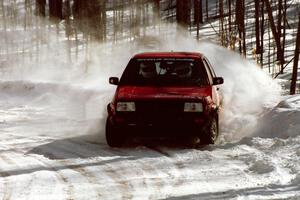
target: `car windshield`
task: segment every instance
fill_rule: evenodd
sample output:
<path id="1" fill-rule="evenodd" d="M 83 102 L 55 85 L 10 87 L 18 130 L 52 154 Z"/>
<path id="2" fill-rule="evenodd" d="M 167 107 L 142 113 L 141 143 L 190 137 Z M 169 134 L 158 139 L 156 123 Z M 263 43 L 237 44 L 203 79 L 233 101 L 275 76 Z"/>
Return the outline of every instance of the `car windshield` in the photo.
<path id="1" fill-rule="evenodd" d="M 129 63 L 124 72 L 120 82 L 121 85 L 155 85 L 178 86 L 199 86 L 208 85 L 208 81 L 207 76 L 202 63 L 193 59 L 175 58 L 147 58 L 145 59 L 132 59 Z"/>

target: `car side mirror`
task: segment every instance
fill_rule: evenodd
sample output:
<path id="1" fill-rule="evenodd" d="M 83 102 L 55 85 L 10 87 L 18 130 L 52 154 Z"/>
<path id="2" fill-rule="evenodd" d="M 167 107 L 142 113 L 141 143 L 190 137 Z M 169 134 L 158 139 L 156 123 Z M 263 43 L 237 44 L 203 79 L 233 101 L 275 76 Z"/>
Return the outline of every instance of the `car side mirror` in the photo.
<path id="1" fill-rule="evenodd" d="M 119 83 L 119 78 L 117 77 L 110 77 L 109 79 L 109 83 L 113 85 L 118 85 Z"/>
<path id="2" fill-rule="evenodd" d="M 213 79 L 213 85 L 219 85 L 224 83 L 224 79 L 221 77 L 216 77 L 214 78 Z"/>

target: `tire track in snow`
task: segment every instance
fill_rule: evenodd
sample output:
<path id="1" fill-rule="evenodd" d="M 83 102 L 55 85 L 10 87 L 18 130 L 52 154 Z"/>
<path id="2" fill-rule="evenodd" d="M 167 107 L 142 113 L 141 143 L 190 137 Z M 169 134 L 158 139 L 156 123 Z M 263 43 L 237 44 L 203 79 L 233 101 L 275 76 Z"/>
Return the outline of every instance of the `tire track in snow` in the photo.
<path id="1" fill-rule="evenodd" d="M 180 178 L 181 176 L 181 172 L 180 172 L 183 167 L 181 162 L 176 162 L 176 160 L 172 158 L 171 154 L 161 148 L 155 147 L 154 148 L 150 148 L 150 149 L 159 153 L 167 159 L 164 160 L 168 160 L 168 162 L 175 168 L 173 168 L 176 172 L 177 176 L 170 172 L 169 171 L 165 172 L 170 178 L 170 179 L 174 181 L 172 184 L 173 187 L 174 185 L 174 188 L 179 187 L 184 184 L 184 181 Z"/>
<path id="2" fill-rule="evenodd" d="M 68 181 L 67 177 L 64 176 L 56 167 L 51 164 L 47 162 L 43 159 L 36 157 L 38 156 L 33 155 L 29 155 L 31 159 L 32 157 L 36 162 L 40 163 L 40 165 L 46 169 L 53 171 L 55 176 L 61 185 L 62 184 L 64 187 L 65 185 L 64 190 L 65 191 L 67 195 L 66 199 L 71 200 L 75 199 L 74 195 L 73 197 L 74 191 L 74 186 Z"/>
<path id="3" fill-rule="evenodd" d="M 94 176 L 94 175 L 90 173 L 90 172 L 85 169 L 79 164 L 80 165 L 73 165 L 72 170 L 79 173 L 80 174 L 85 178 L 86 178 L 88 182 L 92 185 L 97 185 L 97 180 Z M 101 199 L 102 196 L 101 191 L 102 190 L 98 189 L 97 190 L 94 188 L 96 191 L 97 197 Z M 59 163 L 64 164 L 62 165 L 67 166 L 71 164 L 65 161 L 59 161 Z"/>
<path id="4" fill-rule="evenodd" d="M 41 158 L 36 157 L 38 156 L 30 155 L 31 158 L 33 158 L 35 162 L 39 163 L 42 168 L 42 169 L 52 171 L 62 185 L 64 185 L 64 192 L 65 190 L 67 195 L 66 199 L 70 200 L 77 199 L 75 193 L 76 195 L 76 186 L 74 186 L 71 182 L 70 178 L 74 177 L 75 174 L 80 174 L 79 178 L 82 179 L 86 179 L 88 182 L 90 186 L 96 185 L 97 184 L 97 180 L 94 176 L 94 175 L 90 173 L 86 170 L 79 164 L 73 164 L 67 161 L 61 161 L 59 160 L 53 161 L 57 164 L 52 164 L 48 161 L 44 161 L 46 160 Z M 101 190 L 97 191 L 94 192 L 97 194 L 97 198 L 101 198 Z M 64 170 L 68 170 L 73 171 L 67 175 L 63 172 L 62 171 Z M 57 165 L 58 163 L 62 165 Z"/>
<path id="5" fill-rule="evenodd" d="M 106 164 L 110 168 L 104 171 L 114 179 L 116 183 L 120 184 L 120 189 L 123 199 L 138 198 L 140 197 L 133 195 L 143 195 L 143 199 L 147 195 L 149 199 L 154 199 L 163 198 L 166 196 L 159 196 L 164 190 L 168 190 L 170 187 L 174 188 L 183 181 L 177 177 L 179 177 L 177 167 L 172 160 L 168 152 L 164 151 L 159 148 L 151 149 L 146 149 L 144 156 L 145 155 L 151 155 L 155 154 L 153 158 L 156 159 L 157 155 L 161 162 L 152 162 L 152 158 L 150 156 L 150 160 L 143 160 L 148 156 L 135 159 L 133 164 L 134 168 L 133 169 L 129 159 L 123 163 L 120 163 L 120 165 L 114 165 Z M 127 152 L 119 151 L 117 153 L 119 156 Z M 139 192 L 139 188 L 143 188 L 143 193 Z M 132 194 L 128 194 L 128 191 L 132 191 Z M 136 177 L 131 178 L 131 175 L 136 176 Z M 130 151 L 130 155 L 134 155 L 136 153 L 132 154 Z M 173 173 L 176 171 L 175 176 Z"/>
<path id="6" fill-rule="evenodd" d="M 145 164 L 144 162 L 140 161 L 137 162 L 141 163 L 143 175 L 143 182 L 145 186 L 149 189 L 157 191 L 156 194 L 151 193 L 149 196 L 149 199 L 157 199 L 157 193 L 160 193 L 161 187 L 162 189 L 165 185 L 164 181 L 163 180 L 159 174 L 160 170 L 159 170 L 151 165 Z M 154 173 L 157 176 L 155 177 L 150 177 L 152 178 L 145 177 L 149 174 L 148 173 L 152 176 L 153 176 Z"/>
<path id="7" fill-rule="evenodd" d="M 161 188 L 163 188 L 166 184 L 163 179 L 161 175 L 161 169 L 156 168 L 151 165 L 151 163 L 145 162 L 146 161 L 140 159 L 134 159 L 134 168 L 132 168 L 131 163 L 126 163 L 126 162 L 117 169 L 116 170 L 116 165 L 106 164 L 110 168 L 104 171 L 107 173 L 114 179 L 116 183 L 120 184 L 120 188 L 122 196 L 122 199 L 132 199 L 136 198 L 139 199 L 139 196 L 135 197 L 134 194 L 135 190 L 140 193 L 140 188 L 144 189 L 142 193 L 143 193 L 141 198 L 145 198 L 146 189 L 150 190 L 148 195 L 148 199 L 157 199 L 157 193 L 159 193 Z M 127 174 L 128 168 L 130 173 L 134 171 L 136 176 L 140 173 L 135 169 L 141 169 L 141 176 L 137 179 L 130 179 L 130 174 Z M 119 155 L 125 154 L 128 152 L 118 149 L 113 150 Z M 132 184 L 136 181 L 139 181 L 138 187 L 136 187 Z M 135 154 L 135 150 L 131 150 L 129 154 L 131 155 Z M 158 155 L 163 155 L 160 151 Z M 131 194 L 127 193 L 132 190 Z M 128 159 L 127 162 L 130 162 L 130 159 Z M 152 178 L 149 178 L 149 173 Z M 153 173 L 156 172 L 154 177 Z M 147 153 L 146 153 L 142 155 L 147 155 Z M 119 181 L 123 179 L 125 181 Z M 123 173 L 118 173 L 120 171 Z M 148 148 L 147 151 L 149 154 Z M 158 152 L 154 151 L 156 153 Z"/>
<path id="8" fill-rule="evenodd" d="M 3 178 L 3 191 L 2 189 L 3 194 L 2 199 L 5 200 L 10 200 L 12 193 L 11 188 L 10 190 L 8 178 Z M 9 177 L 9 174 L 0 172 L 0 176 Z"/>
<path id="9" fill-rule="evenodd" d="M 167 158 L 163 160 L 170 160 L 168 161 L 172 160 L 171 161 L 173 160 L 169 158 L 171 157 L 169 153 L 165 151 L 158 147 L 149 147 L 148 146 L 149 150 L 156 152 L 160 155 L 165 158 Z M 156 186 L 160 189 L 164 187 L 170 183 L 165 183 L 165 184 L 163 183 L 165 178 L 160 178 L 160 184 Z M 167 172 L 163 172 L 172 179 L 175 179 L 175 176 L 173 175 L 168 171 Z M 151 194 L 151 199 L 155 199 L 154 193 L 152 196 Z M 176 167 L 172 161 L 171 163 L 172 165 Z M 152 167 L 155 169 L 157 168 Z M 162 172 L 161 169 L 160 172 Z"/>
<path id="10" fill-rule="evenodd" d="M 26 191 L 24 191 L 24 193 L 26 192 L 27 198 L 31 199 L 30 198 L 30 195 L 35 182 L 38 178 L 36 180 L 35 176 L 37 175 L 31 173 L 44 170 L 49 171 L 55 172 L 52 174 L 55 176 L 55 180 L 58 180 L 60 184 L 61 184 L 65 187 L 63 187 L 67 194 L 67 199 L 71 200 L 76 199 L 72 196 L 73 192 L 72 190 L 73 186 L 66 180 L 68 179 L 51 164 L 42 159 L 32 155 L 25 155 L 25 158 L 24 156 L 24 152 L 19 151 L 15 151 L 10 153 L 10 156 L 16 160 L 21 163 L 28 163 L 29 160 L 31 164 L 32 163 L 36 163 L 39 165 L 34 167 L 33 169 L 25 169 L 21 166 L 19 171 L 20 172 L 15 175 L 29 174 L 33 174 L 30 176 L 29 184 L 26 185 Z M 19 166 L 17 163 L 11 160 L 10 164 L 17 166 Z M 15 174 L 6 173 L 6 176 L 10 176 Z M 13 171 L 17 172 L 17 169 Z M 22 172 L 23 169 L 23 174 Z M 31 187 L 28 186 L 33 186 Z"/>
<path id="11" fill-rule="evenodd" d="M 114 170 L 110 165 L 109 168 L 110 169 L 105 169 L 104 172 L 114 181 L 118 188 L 121 195 L 121 198 L 119 198 L 125 200 L 129 199 L 133 199 L 133 194 L 128 193 L 134 189 L 130 183 L 124 180 L 125 181 L 120 180 L 120 176 L 121 177 L 123 176 L 116 171 L 118 170 Z"/>
<path id="12" fill-rule="evenodd" d="M 12 195 L 12 190 L 11 192 L 10 184 L 9 180 L 10 174 L 6 172 L 0 171 L 0 176 L 2 177 L 3 181 L 3 198 L 1 199 L 6 200 L 10 200 Z M 5 156 L 0 154 L 0 159 L 4 162 L 1 162 L 1 163 L 5 162 L 4 163 L 14 164 L 13 163 L 10 159 Z"/>
<path id="13" fill-rule="evenodd" d="M 66 160 L 68 158 L 85 158 L 89 157 L 89 153 L 76 152 L 76 149 L 80 149 L 80 143 L 74 142 L 76 141 L 66 142 L 68 143 L 64 146 L 55 146 L 55 151 L 53 148 L 49 149 L 43 149 L 50 153 L 49 155 L 50 159 L 56 160 L 56 163 L 60 163 L 62 165 L 57 169 L 58 171 L 63 168 L 74 171 L 75 172 L 79 174 L 85 179 L 87 180 L 90 185 L 90 186 L 94 186 L 98 185 L 98 181 L 93 173 L 89 172 L 87 169 L 83 168 L 86 167 L 81 164 L 77 164 Z M 102 196 L 101 192 L 102 192 L 100 188 L 97 188 L 93 187 L 93 191 L 94 190 L 97 197 L 97 198 L 101 198 Z M 73 147 L 69 145 L 74 145 Z"/>
<path id="14" fill-rule="evenodd" d="M 19 135 L 7 134 L 11 137 L 7 138 L 8 144 L 3 146 L 5 150 L 1 151 L 8 153 L 13 160 L 8 159 L 7 157 L 0 154 L 0 158 L 6 162 L 13 166 L 19 166 L 17 162 L 23 163 L 28 163 L 28 159 L 31 159 L 30 163 L 36 163 L 39 165 L 34 167 L 32 170 L 28 169 L 27 170 L 22 167 L 18 170 L 12 170 L 18 175 L 22 175 L 22 169 L 25 175 L 26 173 L 30 174 L 37 171 L 46 170 L 52 171 L 58 182 L 63 185 L 65 190 L 67 194 L 67 199 L 76 199 L 72 196 L 73 192 L 73 187 L 68 181 L 66 177 L 58 170 L 54 167 L 50 163 L 45 161 L 46 160 L 33 155 L 26 155 L 25 151 L 32 148 L 32 146 L 37 146 L 36 144 L 46 143 L 54 140 L 52 139 L 46 138 L 46 140 L 42 137 L 34 138 L 29 141 L 28 137 L 20 136 Z M 23 194 L 28 196 L 29 199 L 30 197 L 31 190 L 35 181 L 34 175 L 31 175 L 31 179 L 29 181 Z M 7 172 L 2 172 L 0 175 L 6 178 L 12 175 L 14 175 Z M 11 191 L 7 192 L 9 193 L 5 193 L 4 200 L 11 198 Z M 9 188 L 7 182 L 5 188 Z M 26 140 L 22 142 L 18 140 Z M 10 142 L 11 139 L 14 142 Z M 18 162 L 13 161 L 15 160 Z"/>
<path id="15" fill-rule="evenodd" d="M 112 165 L 108 163 L 106 159 L 102 159 L 98 155 L 97 160 L 106 164 L 104 164 L 99 166 L 93 166 L 93 168 L 101 173 L 102 171 L 101 177 L 96 177 L 99 175 L 89 171 L 88 167 L 82 168 L 84 167 L 80 165 L 76 165 L 76 164 L 72 166 L 72 170 L 76 171 L 83 174 L 90 182 L 90 183 L 100 185 L 99 181 L 103 180 L 103 176 L 105 175 L 110 179 L 113 181 L 114 187 L 118 188 L 119 189 L 115 189 L 111 192 L 113 192 L 116 190 L 120 190 L 120 199 L 125 199 L 125 200 L 134 198 L 132 191 L 135 189 L 131 182 L 126 180 L 127 176 L 124 176 L 124 169 L 120 170 L 123 173 L 119 173 L 119 170 L 115 169 L 114 170 L 115 165 Z M 69 144 L 67 149 L 63 148 L 60 148 L 64 151 L 71 155 L 70 157 L 73 157 L 86 158 L 93 154 L 90 149 L 82 148 L 79 152 L 75 152 L 78 147 L 83 145 L 83 142 L 73 141 Z M 99 189 L 98 192 L 98 196 L 101 197 L 103 192 L 103 190 Z M 71 151 L 70 150 L 70 144 L 74 145 Z M 110 151 L 110 154 L 114 155 L 114 153 Z M 121 154 L 123 153 L 121 152 L 117 152 Z M 62 162 L 64 161 L 59 161 Z"/>
<path id="16" fill-rule="evenodd" d="M 100 179 L 105 175 L 112 180 L 115 185 L 119 190 L 121 195 L 120 199 L 124 199 L 125 200 L 129 199 L 133 199 L 134 196 L 127 192 L 134 190 L 134 187 L 128 182 L 126 180 L 122 181 L 123 179 L 123 173 L 119 173 L 118 170 L 113 169 L 114 166 L 104 162 L 108 161 L 98 157 L 98 161 L 106 163 L 103 165 L 97 166 L 93 166 L 94 170 L 96 170 L 101 173 L 102 171 L 101 177 L 98 178 L 97 175 L 100 175 L 92 172 L 87 169 L 89 167 L 85 167 L 80 165 L 74 165 L 71 169 L 80 173 L 86 177 L 89 181 L 91 184 L 95 184 L 100 186 L 104 186 L 98 181 L 100 181 L 104 179 Z M 90 150 L 83 148 L 82 148 L 80 152 L 70 151 L 67 152 L 78 157 L 89 157 L 94 152 L 90 152 Z M 79 148 L 75 148 L 84 144 L 81 142 L 73 141 L 70 144 L 75 145 L 73 149 L 75 150 Z M 103 191 L 100 187 L 97 191 L 98 191 L 98 198 L 100 198 L 105 195 L 104 194 L 102 195 Z M 115 189 L 112 191 L 110 192 L 115 192 Z M 62 162 L 64 161 L 59 161 Z"/>

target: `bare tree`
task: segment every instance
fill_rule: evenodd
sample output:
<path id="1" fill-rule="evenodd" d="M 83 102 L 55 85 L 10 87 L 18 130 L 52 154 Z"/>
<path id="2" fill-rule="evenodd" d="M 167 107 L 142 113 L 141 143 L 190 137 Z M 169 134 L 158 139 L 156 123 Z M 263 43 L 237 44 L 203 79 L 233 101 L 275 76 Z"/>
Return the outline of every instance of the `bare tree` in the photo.
<path id="1" fill-rule="evenodd" d="M 176 19 L 179 25 L 181 25 L 183 27 L 188 27 L 188 26 L 190 23 L 190 13 L 191 9 L 190 0 L 177 0 L 176 3 Z"/>
<path id="2" fill-rule="evenodd" d="M 9 52 L 8 45 L 8 41 L 7 37 L 8 39 L 7 32 L 7 19 L 6 15 L 5 8 L 3 0 L 1 0 L 1 4 L 2 16 L 3 25 L 4 33 L 4 40 L 6 52 L 6 55 L 8 55 L 8 50 Z"/>
<path id="3" fill-rule="evenodd" d="M 227 2 L 228 6 L 228 29 L 229 43 L 230 49 L 235 50 L 235 39 L 234 30 L 233 32 L 234 28 L 232 22 L 233 11 L 232 8 L 232 0 L 228 0 Z"/>
<path id="4" fill-rule="evenodd" d="M 255 26 L 256 42 L 256 54 L 259 54 L 261 50 L 260 49 L 260 27 L 259 18 L 260 14 L 259 16 L 260 12 L 260 1 L 255 1 Z"/>
<path id="5" fill-rule="evenodd" d="M 76 23 L 81 31 L 84 32 L 87 37 L 91 37 L 95 39 L 100 41 L 104 41 L 106 38 L 106 1 L 96 1 L 96 2 L 92 0 L 75 0 L 74 3 L 73 7 L 74 17 L 76 21 Z"/>
<path id="6" fill-rule="evenodd" d="M 262 4 L 261 7 L 261 24 L 260 33 L 261 37 L 260 52 L 260 61 L 261 67 L 263 67 L 263 63 L 264 47 L 264 35 L 265 31 L 264 33 L 265 24 L 264 9 L 264 1 L 262 1 L 261 4 Z"/>
<path id="7" fill-rule="evenodd" d="M 49 14 L 51 18 L 58 19 L 62 19 L 63 17 L 62 9 L 63 1 L 61 0 L 49 0 Z"/>
<path id="8" fill-rule="evenodd" d="M 159 16 L 160 8 L 160 0 L 154 0 L 154 10 Z"/>
<path id="9" fill-rule="evenodd" d="M 199 39 L 199 33 L 200 27 L 200 23 L 203 23 L 202 18 L 202 0 L 194 0 L 194 23 L 196 24 L 197 28 L 197 39 Z"/>
<path id="10" fill-rule="evenodd" d="M 284 56 L 285 52 L 286 40 L 286 34 L 287 18 L 287 0 L 284 0 L 283 15 L 283 28 L 282 41 L 283 57 L 285 57 L 285 54 Z M 281 72 L 283 72 L 283 63 L 282 65 L 281 68 L 282 66 Z"/>
<path id="11" fill-rule="evenodd" d="M 67 44 L 68 48 L 67 46 L 68 61 L 71 62 L 71 49 L 70 38 L 72 34 L 71 21 L 70 16 L 71 18 L 71 7 L 70 0 L 66 0 L 64 3 L 64 17 L 66 21 L 66 26 L 65 30 L 66 36 L 68 40 Z"/>
<path id="12" fill-rule="evenodd" d="M 36 15 L 41 16 L 46 16 L 45 5 L 46 7 L 46 0 L 36 0 Z"/>
<path id="13" fill-rule="evenodd" d="M 268 15 L 269 20 L 272 32 L 275 42 L 277 50 L 277 60 L 279 60 L 281 65 L 285 64 L 284 63 L 284 58 L 283 51 L 281 43 L 281 27 L 276 27 L 274 19 L 272 12 L 272 7 L 271 9 L 270 1 L 268 0 L 264 0 L 264 1 Z"/>
<path id="14" fill-rule="evenodd" d="M 244 0 L 237 0 L 236 3 L 236 22 L 238 30 L 239 36 L 239 50 L 241 55 L 243 53 L 244 56 L 246 56 L 246 52 L 245 37 L 245 18 L 244 20 L 245 14 L 245 7 Z"/>
<path id="15" fill-rule="evenodd" d="M 293 68 L 292 76 L 292 80 L 290 89 L 290 93 L 291 95 L 295 94 L 296 90 L 296 84 L 298 76 L 298 67 L 300 48 L 300 11 L 299 13 L 298 28 L 296 41 L 295 48 L 295 54 Z"/>
<path id="16" fill-rule="evenodd" d="M 231 40 L 232 24 L 231 26 L 232 21 L 231 23 L 232 18 L 231 20 L 232 15 L 231 17 L 232 13 L 232 7 L 231 9 L 232 1 L 230 0 L 227 1 L 228 9 L 228 26 L 229 38 L 230 36 L 229 40 Z"/>
<path id="17" fill-rule="evenodd" d="M 277 27 L 277 31 L 279 39 L 281 44 L 281 48 L 280 51 L 277 51 L 277 60 L 280 61 L 280 69 L 281 73 L 283 73 L 284 57 L 284 48 L 281 42 L 282 34 L 282 20 L 283 16 L 282 18 L 283 10 L 283 4 L 282 0 L 278 0 L 278 14 Z"/>
<path id="18" fill-rule="evenodd" d="M 209 15 L 208 11 L 209 13 L 208 8 L 208 0 L 206 0 L 206 5 L 205 3 L 206 7 L 206 21 L 208 21 Z"/>
<path id="19" fill-rule="evenodd" d="M 219 31 L 220 29 L 220 33 L 221 45 L 224 46 L 225 46 L 225 39 L 224 24 L 224 9 L 223 0 L 219 0 L 219 11 L 220 21 L 219 25 L 220 27 Z"/>
<path id="20" fill-rule="evenodd" d="M 197 26 L 197 22 L 202 23 L 203 23 L 203 11 L 202 4 L 202 0 L 194 0 L 194 21 Z"/>

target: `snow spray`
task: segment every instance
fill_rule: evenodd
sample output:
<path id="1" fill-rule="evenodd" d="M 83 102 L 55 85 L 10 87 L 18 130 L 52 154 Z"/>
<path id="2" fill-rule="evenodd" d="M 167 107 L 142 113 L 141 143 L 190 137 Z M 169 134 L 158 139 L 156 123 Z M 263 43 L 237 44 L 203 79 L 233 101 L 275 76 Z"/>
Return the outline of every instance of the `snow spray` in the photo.
<path id="1" fill-rule="evenodd" d="M 66 39 L 59 38 L 55 32 L 48 31 L 46 35 L 41 34 L 44 44 L 39 47 L 39 57 L 13 60 L 7 60 L 11 65 L 1 73 L 0 89 L 7 94 L 8 98 L 17 96 L 25 104 L 47 108 L 47 112 L 53 113 L 70 120 L 84 121 L 83 126 L 78 128 L 73 134 L 94 136 L 92 140 L 97 138 L 97 142 L 105 142 L 104 132 L 105 128 L 106 106 L 112 97 L 115 87 L 108 84 L 108 77 L 113 76 L 120 76 L 129 60 L 134 54 L 146 51 L 190 51 L 203 53 L 211 62 L 218 76 L 223 76 L 225 81 L 224 85 L 220 86 L 224 99 L 221 117 L 221 136 L 225 142 L 249 136 L 255 127 L 258 117 L 264 110 L 264 106 L 278 101 L 279 93 L 279 86 L 256 65 L 242 58 L 237 54 L 215 44 L 207 42 L 198 42 L 187 34 L 178 33 L 175 26 L 161 24 L 162 29 L 148 31 L 146 36 L 140 37 L 129 41 L 122 41 L 117 44 L 109 43 L 99 43 L 89 41 L 88 49 L 84 50 L 83 46 L 79 46 L 79 54 L 77 60 L 71 60 L 68 56 L 68 47 Z M 25 34 L 30 42 L 33 36 L 29 33 Z"/>

